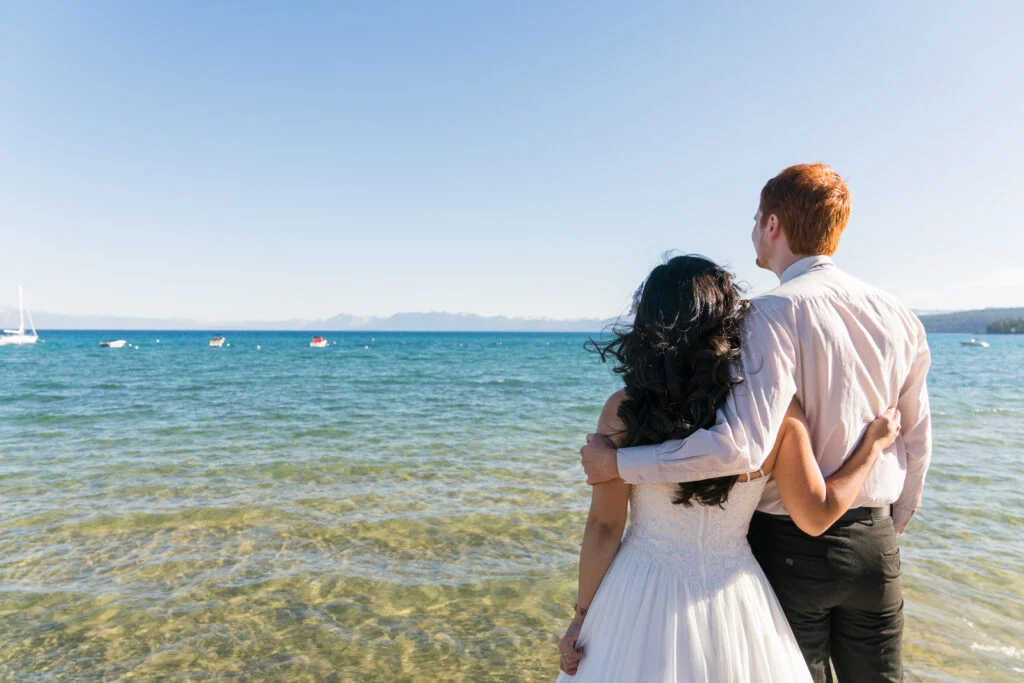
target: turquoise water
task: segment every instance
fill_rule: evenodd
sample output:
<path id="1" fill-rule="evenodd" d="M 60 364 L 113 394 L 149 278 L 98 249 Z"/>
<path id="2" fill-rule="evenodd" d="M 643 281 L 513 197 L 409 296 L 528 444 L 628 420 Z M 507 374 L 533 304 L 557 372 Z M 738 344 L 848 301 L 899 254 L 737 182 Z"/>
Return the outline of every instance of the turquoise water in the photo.
<path id="1" fill-rule="evenodd" d="M 0 659 L 1 680 L 389 680 L 550 680 L 557 669 L 557 646 L 575 595 L 575 565 L 588 497 L 575 452 L 616 382 L 573 334 L 337 334 L 328 349 L 310 349 L 306 333 L 229 333 L 230 348 L 210 349 L 207 334 L 172 332 L 46 332 L 36 347 L 0 347 Z M 923 508 L 903 540 L 907 616 L 907 668 L 911 680 L 1018 680 L 1024 673 L 1024 578 L 1020 572 L 1024 527 L 1024 338 L 990 337 L 991 349 L 962 348 L 957 335 L 934 335 L 931 383 L 936 449 Z M 100 349 L 97 341 L 120 336 L 140 348 Z"/>

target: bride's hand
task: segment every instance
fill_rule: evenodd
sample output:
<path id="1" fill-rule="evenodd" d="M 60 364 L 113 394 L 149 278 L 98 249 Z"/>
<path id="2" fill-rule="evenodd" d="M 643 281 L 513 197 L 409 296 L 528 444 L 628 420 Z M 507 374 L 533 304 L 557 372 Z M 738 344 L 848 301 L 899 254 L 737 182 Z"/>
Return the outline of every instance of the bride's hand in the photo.
<path id="1" fill-rule="evenodd" d="M 582 649 L 577 650 L 576 645 L 582 624 L 582 619 L 574 619 L 569 626 L 559 645 L 560 657 L 560 670 L 569 675 L 573 676 L 577 673 L 578 667 L 583 655 Z"/>
<path id="2" fill-rule="evenodd" d="M 893 443 L 900 432 L 901 428 L 901 414 L 899 410 L 895 408 L 890 408 L 870 423 L 865 434 L 865 438 L 870 441 L 874 441 L 877 446 L 882 449 L 888 448 Z"/>

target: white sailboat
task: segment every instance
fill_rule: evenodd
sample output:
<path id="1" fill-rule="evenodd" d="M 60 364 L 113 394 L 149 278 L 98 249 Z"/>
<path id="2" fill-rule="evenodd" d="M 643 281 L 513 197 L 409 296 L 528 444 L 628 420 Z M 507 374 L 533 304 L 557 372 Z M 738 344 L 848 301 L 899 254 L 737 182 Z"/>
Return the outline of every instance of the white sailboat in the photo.
<path id="1" fill-rule="evenodd" d="M 18 330 L 13 330 L 5 329 L 0 337 L 0 345 L 18 345 L 33 344 L 38 341 L 38 335 L 31 317 L 31 313 L 28 311 L 28 318 L 32 333 L 26 335 L 25 322 L 25 318 L 26 310 L 23 301 L 22 286 L 18 285 L 19 297 L 20 321 Z"/>

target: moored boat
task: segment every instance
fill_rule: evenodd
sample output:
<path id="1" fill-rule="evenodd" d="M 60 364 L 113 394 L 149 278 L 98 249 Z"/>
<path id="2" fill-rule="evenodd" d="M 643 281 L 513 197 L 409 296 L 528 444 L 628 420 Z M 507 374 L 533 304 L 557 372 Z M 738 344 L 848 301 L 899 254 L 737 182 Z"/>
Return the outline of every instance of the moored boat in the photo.
<path id="1" fill-rule="evenodd" d="M 0 337 L 0 345 L 22 345 L 33 344 L 38 341 L 38 334 L 34 326 L 30 312 L 28 312 L 29 323 L 32 333 L 27 335 L 25 325 L 26 309 L 24 305 L 23 298 L 22 288 L 19 284 L 18 290 L 19 294 L 19 325 L 18 329 L 5 329 Z"/>

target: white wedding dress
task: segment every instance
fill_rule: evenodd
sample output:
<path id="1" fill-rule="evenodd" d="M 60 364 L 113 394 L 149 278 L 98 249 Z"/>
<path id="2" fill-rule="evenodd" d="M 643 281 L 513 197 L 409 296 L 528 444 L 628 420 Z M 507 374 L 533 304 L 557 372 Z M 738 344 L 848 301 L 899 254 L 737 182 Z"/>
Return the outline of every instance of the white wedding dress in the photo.
<path id="1" fill-rule="evenodd" d="M 602 582 L 582 626 L 578 644 L 585 650 L 576 676 L 560 675 L 558 683 L 625 682 L 662 683 L 740 683 L 759 682 L 796 683 L 812 679 L 779 603 L 747 543 L 746 533 L 768 477 L 735 484 L 724 507 L 673 505 L 676 484 L 633 486 L 630 498 L 631 522 L 619 551 Z"/>

